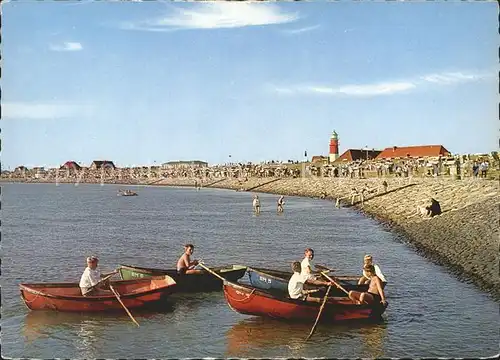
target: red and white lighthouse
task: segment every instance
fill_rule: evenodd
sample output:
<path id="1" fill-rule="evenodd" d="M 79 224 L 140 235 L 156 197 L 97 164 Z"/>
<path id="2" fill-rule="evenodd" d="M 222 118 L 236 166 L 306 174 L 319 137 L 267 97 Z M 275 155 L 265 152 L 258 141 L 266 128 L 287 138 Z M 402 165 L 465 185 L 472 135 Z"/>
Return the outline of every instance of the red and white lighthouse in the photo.
<path id="1" fill-rule="evenodd" d="M 339 149 L 338 145 L 339 145 L 338 139 L 338 135 L 334 130 L 330 138 L 329 160 L 330 163 L 334 162 L 339 156 Z"/>

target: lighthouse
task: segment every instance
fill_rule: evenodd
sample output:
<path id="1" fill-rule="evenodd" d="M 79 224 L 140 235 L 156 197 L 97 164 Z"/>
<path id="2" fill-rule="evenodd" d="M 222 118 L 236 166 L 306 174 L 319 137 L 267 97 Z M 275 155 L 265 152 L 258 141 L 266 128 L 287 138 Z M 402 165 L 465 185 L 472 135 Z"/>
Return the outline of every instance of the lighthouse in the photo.
<path id="1" fill-rule="evenodd" d="M 334 130 L 330 138 L 329 160 L 330 163 L 333 163 L 339 156 L 338 139 L 338 135 Z"/>

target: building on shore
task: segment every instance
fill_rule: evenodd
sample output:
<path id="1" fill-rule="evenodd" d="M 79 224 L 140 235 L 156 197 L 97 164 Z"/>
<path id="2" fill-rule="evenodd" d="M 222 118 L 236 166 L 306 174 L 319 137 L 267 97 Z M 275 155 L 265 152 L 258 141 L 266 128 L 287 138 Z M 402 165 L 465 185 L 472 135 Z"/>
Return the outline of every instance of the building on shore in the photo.
<path id="1" fill-rule="evenodd" d="M 395 146 L 384 149 L 376 158 L 376 160 L 386 159 L 407 158 L 419 158 L 449 156 L 452 154 L 442 145 L 425 145 L 423 146 L 415 146 L 399 147 Z"/>
<path id="2" fill-rule="evenodd" d="M 104 160 L 94 160 L 91 165 L 90 168 L 91 170 L 108 169 L 114 169 L 116 168 L 113 162 L 112 161 Z"/>
<path id="3" fill-rule="evenodd" d="M 28 171 L 29 169 L 22 165 L 20 166 L 19 166 L 14 169 L 14 173 L 20 173 Z"/>
<path id="4" fill-rule="evenodd" d="M 81 170 L 81 166 L 74 161 L 68 161 L 61 165 L 60 169 L 73 170 Z"/>
<path id="5" fill-rule="evenodd" d="M 193 160 L 189 161 L 172 161 L 161 164 L 163 169 L 176 168 L 197 168 L 208 167 L 208 163 L 203 161 L 197 160 Z"/>
<path id="6" fill-rule="evenodd" d="M 317 155 L 312 157 L 311 162 L 314 163 L 328 164 L 329 160 L 329 158 L 325 156 L 319 155 Z"/>
<path id="7" fill-rule="evenodd" d="M 333 162 L 335 163 L 350 162 L 354 161 L 363 160 L 372 160 L 376 158 L 383 151 L 372 149 L 373 150 L 363 149 L 348 149 L 339 157 Z"/>

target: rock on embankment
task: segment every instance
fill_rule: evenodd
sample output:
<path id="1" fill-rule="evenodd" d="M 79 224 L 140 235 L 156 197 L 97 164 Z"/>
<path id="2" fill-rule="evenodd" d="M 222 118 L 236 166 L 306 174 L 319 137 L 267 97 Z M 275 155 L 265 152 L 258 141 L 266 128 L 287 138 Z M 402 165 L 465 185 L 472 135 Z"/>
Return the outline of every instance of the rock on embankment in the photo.
<path id="1" fill-rule="evenodd" d="M 328 199 L 344 198 L 344 202 L 350 206 L 352 188 L 360 189 L 364 186 L 375 191 L 365 197 L 362 205 L 357 197 L 354 205 L 365 213 L 382 221 L 386 221 L 405 234 L 408 241 L 430 258 L 439 263 L 445 265 L 461 278 L 473 281 L 476 285 L 492 294 L 496 299 L 500 299 L 499 255 L 499 199 L 498 185 L 496 181 L 406 178 L 395 178 L 385 179 L 388 183 L 388 192 L 384 192 L 382 184 L 384 179 L 308 178 L 285 178 L 281 179 L 265 178 L 252 178 L 242 182 L 236 179 L 216 179 L 202 182 L 202 186 L 239 190 L 300 196 L 319 197 L 323 194 Z M 417 211 L 417 206 L 422 205 L 432 197 L 440 202 L 443 213 L 432 218 L 423 218 Z M 194 179 L 170 179 L 158 183 L 158 185 L 175 185 L 194 186 Z"/>

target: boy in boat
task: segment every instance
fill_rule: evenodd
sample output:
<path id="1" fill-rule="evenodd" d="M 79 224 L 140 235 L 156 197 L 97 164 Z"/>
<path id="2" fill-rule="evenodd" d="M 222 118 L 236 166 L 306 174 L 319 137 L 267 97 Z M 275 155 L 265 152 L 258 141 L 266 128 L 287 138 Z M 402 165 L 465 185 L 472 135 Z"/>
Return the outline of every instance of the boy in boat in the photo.
<path id="1" fill-rule="evenodd" d="M 312 279 L 309 278 L 309 275 L 301 272 L 301 263 L 295 260 L 292 265 L 293 274 L 289 281 L 288 286 L 288 290 L 290 298 L 295 299 L 304 300 L 302 301 L 320 302 L 324 299 L 320 298 L 315 298 L 310 296 L 309 294 L 318 290 L 304 290 L 304 284 L 306 283 L 310 284 L 331 286 L 334 283 Z"/>
<path id="2" fill-rule="evenodd" d="M 102 282 L 102 278 L 106 277 L 112 274 L 115 274 L 119 271 L 115 270 L 111 273 L 105 274 L 101 274 L 99 269 L 97 269 L 98 263 L 98 258 L 95 256 L 91 256 L 87 258 L 87 266 L 82 275 L 80 281 L 79 286 L 81 290 L 83 296 L 111 295 L 113 294 L 110 290 L 106 290 L 105 287 L 109 286 L 108 282 Z"/>
<path id="3" fill-rule="evenodd" d="M 277 211 L 278 213 L 282 213 L 284 210 L 283 205 L 284 207 L 284 197 L 285 196 L 281 195 L 277 202 Z"/>
<path id="4" fill-rule="evenodd" d="M 185 250 L 183 254 L 179 259 L 177 263 L 177 271 L 179 275 L 190 274 L 203 273 L 203 271 L 196 268 L 199 262 L 198 260 L 193 260 L 191 261 L 190 257 L 194 251 L 194 244 L 186 244 L 184 247 Z"/>
<path id="5" fill-rule="evenodd" d="M 368 265 L 373 265 L 374 269 L 375 269 L 375 273 L 377 276 L 381 281 L 384 287 L 387 282 L 387 281 L 385 277 L 382 273 L 379 266 L 378 265 L 373 263 L 373 260 L 372 255 L 365 255 L 364 258 L 364 265 L 362 266 L 366 267 Z M 363 270 L 363 274 L 361 278 L 359 279 L 358 284 L 365 284 L 370 281 L 368 276 L 365 270 Z"/>
<path id="6" fill-rule="evenodd" d="M 307 275 L 309 279 L 313 280 L 316 276 L 314 275 L 318 273 L 318 271 L 313 270 L 313 266 L 315 266 L 313 262 L 314 254 L 314 250 L 311 248 L 306 248 L 304 252 L 304 257 L 301 263 L 301 273 Z"/>
<path id="7" fill-rule="evenodd" d="M 387 302 L 386 303 L 385 295 L 382 284 L 380 278 L 376 275 L 374 265 L 364 265 L 364 272 L 370 281 L 368 290 L 367 292 L 349 291 L 349 298 L 357 304 L 361 304 L 365 303 L 372 304 L 376 304 L 380 303 L 386 306 Z"/>

